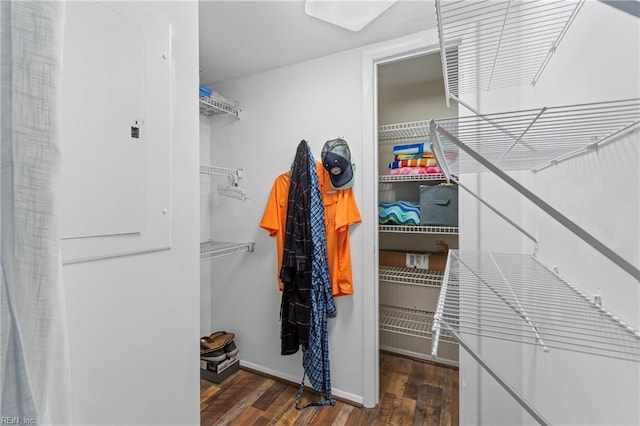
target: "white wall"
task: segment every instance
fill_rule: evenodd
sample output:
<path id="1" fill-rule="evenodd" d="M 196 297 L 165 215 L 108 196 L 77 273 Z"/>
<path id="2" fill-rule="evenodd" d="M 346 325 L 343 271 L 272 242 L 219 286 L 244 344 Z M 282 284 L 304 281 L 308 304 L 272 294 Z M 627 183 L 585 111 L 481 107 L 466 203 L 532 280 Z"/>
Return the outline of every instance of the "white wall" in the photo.
<path id="1" fill-rule="evenodd" d="M 482 113 L 640 97 L 640 23 L 638 19 L 599 2 L 587 1 L 534 89 L 526 87 L 508 98 L 492 92 L 483 95 L 477 105 Z M 527 171 L 519 176 L 533 191 L 637 267 L 640 263 L 639 233 L 640 199 L 637 189 L 640 185 L 638 130 L 633 134 L 589 154 L 578 157 L 533 175 Z M 493 356 L 488 359 L 506 370 L 528 401 L 554 424 L 640 424 L 640 369 L 632 363 L 557 351 L 541 356 L 541 352 L 525 348 L 520 357 L 509 361 Z M 516 210 L 514 218 L 535 234 L 540 244 L 540 258 L 549 265 L 557 265 L 562 275 L 588 295 L 601 294 L 604 306 L 637 329 L 640 325 L 640 290 L 638 282 L 549 219 L 535 207 L 518 199 L 512 192 L 497 195 L 498 202 L 507 205 L 511 202 L 520 205 L 520 214 Z M 482 385 L 461 387 L 461 418 L 464 423 L 493 423 L 509 397 L 494 399 L 477 397 L 492 393 L 492 379 L 480 372 L 474 361 L 464 356 L 461 383 L 480 378 Z M 490 246 L 494 234 L 488 226 L 481 226 L 481 236 L 474 236 L 476 246 Z M 531 419 L 525 414 L 513 413 L 502 422 L 530 423 Z M 467 403 L 481 399 L 479 404 Z M 465 221 L 469 218 L 464 209 Z"/>
<path id="2" fill-rule="evenodd" d="M 301 138 L 309 141 L 314 155 L 318 160 L 324 141 L 341 135 L 348 141 L 357 166 L 354 192 L 364 222 L 351 227 L 351 247 L 355 295 L 336 298 L 338 317 L 329 321 L 332 383 L 335 395 L 372 406 L 377 402 L 378 349 L 377 344 L 377 290 L 374 279 L 377 268 L 377 242 L 375 221 L 377 217 L 377 155 L 374 137 L 375 121 L 375 60 L 387 59 L 412 52 L 416 54 L 432 52 L 437 48 L 437 32 L 433 30 L 256 74 L 219 84 L 215 88 L 228 98 L 239 101 L 245 113 L 241 121 L 222 116 L 213 118 L 212 161 L 223 167 L 243 167 L 246 171 L 242 184 L 250 198 L 246 203 L 220 197 L 213 197 L 212 232 L 220 240 L 256 241 L 256 252 L 213 260 L 212 313 L 212 329 L 224 329 L 235 332 L 244 365 L 293 381 L 298 381 L 302 375 L 301 354 L 285 357 L 280 355 L 279 322 L 280 293 L 276 283 L 276 243 L 258 225 L 273 182 L 276 176 L 289 169 Z"/>
<path id="3" fill-rule="evenodd" d="M 363 157 L 361 134 L 361 59 L 359 51 L 351 51 L 289 66 L 226 82 L 215 87 L 221 94 L 240 103 L 245 115 L 238 121 L 230 117 L 213 117 L 212 160 L 219 166 L 245 169 L 245 176 L 241 183 L 250 199 L 245 202 L 214 196 L 212 231 L 218 240 L 256 241 L 255 252 L 214 259 L 211 307 L 212 315 L 212 329 L 234 331 L 243 364 L 296 381 L 300 380 L 303 371 L 301 353 L 281 357 L 279 315 L 281 294 L 277 287 L 276 242 L 259 225 L 274 178 L 290 168 L 299 142 L 304 139 L 310 143 L 314 157 L 318 160 L 325 141 L 342 135 L 348 142 L 356 162 Z M 362 236 L 358 225 L 351 226 L 351 247 L 354 278 L 354 295 L 336 298 L 338 317 L 329 321 L 332 384 L 336 394 L 362 402 L 362 361 L 363 355 L 362 332 L 362 294 L 364 283 L 362 279 Z M 360 208 L 363 182 L 357 173 L 354 189 Z"/>
<path id="4" fill-rule="evenodd" d="M 198 15 L 196 2 L 146 3 L 142 4 L 152 13 L 159 13 L 171 22 L 173 29 L 174 95 L 172 141 L 172 247 L 170 251 L 64 266 L 64 278 L 68 313 L 73 402 L 73 419 L 75 424 L 199 424 L 198 307 L 198 157 L 198 118 L 196 89 L 198 82 Z"/>
<path id="5" fill-rule="evenodd" d="M 452 105 L 452 109 L 446 107 L 444 91 L 444 83 L 442 79 L 441 79 L 418 84 L 379 91 L 378 113 L 379 125 L 426 120 L 433 118 L 446 118 L 456 115 L 456 105 Z"/>
<path id="6" fill-rule="evenodd" d="M 215 196 L 215 187 L 219 177 L 201 174 L 200 179 L 200 232 L 199 241 L 204 242 L 212 239 L 211 228 L 211 216 L 213 199 Z M 200 335 L 205 336 L 211 334 L 211 283 L 212 265 L 210 261 L 202 261 L 200 265 Z M 199 153 L 202 164 L 211 164 L 211 150 L 212 126 L 211 118 L 200 114 L 200 131 L 199 138 L 200 144 Z"/>

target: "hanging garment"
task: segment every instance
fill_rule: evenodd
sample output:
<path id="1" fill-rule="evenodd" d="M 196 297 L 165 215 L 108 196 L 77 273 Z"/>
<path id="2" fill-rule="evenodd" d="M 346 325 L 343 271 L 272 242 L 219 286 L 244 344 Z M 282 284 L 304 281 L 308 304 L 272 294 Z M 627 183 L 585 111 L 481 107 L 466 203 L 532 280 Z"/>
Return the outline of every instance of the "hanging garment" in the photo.
<path id="1" fill-rule="evenodd" d="M 291 169 L 282 266 L 280 272 L 280 278 L 284 286 L 281 305 L 281 355 L 289 355 L 297 352 L 301 345 L 304 351 L 308 346 L 309 331 L 311 310 L 310 300 L 313 247 L 311 238 L 310 205 L 309 153 L 306 141 L 301 141 L 298 146 L 294 162 Z"/>
<path id="2" fill-rule="evenodd" d="M 336 310 L 333 298 L 327 260 L 327 254 L 324 205 L 320 190 L 316 169 L 311 152 L 309 152 L 309 174 L 311 178 L 311 231 L 313 248 L 311 307 L 311 323 L 308 348 L 303 355 L 304 374 L 296 399 L 296 408 L 300 409 L 312 406 L 336 405 L 332 398 L 330 371 L 327 318 L 336 318 Z M 311 402 L 299 407 L 299 401 L 304 389 L 304 380 L 305 374 L 309 379 L 311 385 L 323 394 L 325 400 Z"/>
<path id="3" fill-rule="evenodd" d="M 361 218 L 352 188 L 345 190 L 336 190 L 331 187 L 329 173 L 317 160 L 315 164 L 324 206 L 326 239 L 329 273 L 334 297 L 353 294 L 353 286 L 349 227 L 353 224 L 360 222 Z M 286 225 L 290 172 L 288 171 L 276 177 L 259 226 L 268 231 L 270 236 L 276 238 L 278 272 L 281 270 Z M 284 287 L 282 281 L 278 280 L 279 289 L 283 291 Z"/>

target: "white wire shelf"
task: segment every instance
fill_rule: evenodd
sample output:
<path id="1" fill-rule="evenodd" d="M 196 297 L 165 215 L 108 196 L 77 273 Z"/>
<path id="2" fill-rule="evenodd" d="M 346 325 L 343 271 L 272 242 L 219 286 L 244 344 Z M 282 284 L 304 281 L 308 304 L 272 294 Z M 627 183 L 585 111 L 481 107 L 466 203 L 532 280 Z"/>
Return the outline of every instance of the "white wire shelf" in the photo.
<path id="1" fill-rule="evenodd" d="M 430 125 L 429 119 L 424 121 L 418 121 L 386 125 L 378 126 L 378 142 L 382 144 L 388 143 L 392 143 L 400 141 L 420 141 L 418 140 L 428 141 Z"/>
<path id="2" fill-rule="evenodd" d="M 433 322 L 434 313 L 426 311 L 387 305 L 381 304 L 379 307 L 379 324 L 380 330 L 414 337 L 425 338 L 432 338 L 431 330 Z M 450 335 L 445 332 L 439 336 L 441 340 L 451 343 L 456 343 L 455 339 Z"/>
<path id="3" fill-rule="evenodd" d="M 244 169 L 237 169 L 225 168 L 216 166 L 200 164 L 199 169 L 201 174 L 215 175 L 219 175 L 226 176 L 230 178 L 238 180 L 242 178 L 244 174 Z"/>
<path id="4" fill-rule="evenodd" d="M 218 194 L 228 197 L 238 199 L 245 201 L 247 197 L 245 190 L 239 187 L 239 181 L 244 177 L 244 169 L 234 169 L 208 165 L 200 165 L 200 172 L 201 174 L 226 176 L 228 180 L 226 184 L 217 184 L 217 190 Z"/>
<path id="5" fill-rule="evenodd" d="M 432 138 L 432 142 L 439 140 L 445 149 L 450 151 L 452 146 L 471 149 L 502 170 L 527 170 L 538 171 L 571 157 L 585 152 L 592 151 L 605 144 L 614 141 L 638 128 L 640 123 L 640 99 L 623 100 L 517 111 L 461 117 L 457 119 L 434 120 L 434 130 L 437 134 Z M 454 159 L 438 159 L 440 166 L 454 174 L 487 170 L 478 162 L 467 154 Z"/>
<path id="6" fill-rule="evenodd" d="M 401 142 L 418 142 L 423 141 L 428 147 L 430 132 L 430 120 L 424 120 L 420 121 L 417 121 L 384 125 L 378 127 L 378 143 L 383 145 L 388 144 L 393 144 Z M 441 119 L 445 121 L 450 119 Z"/>
<path id="7" fill-rule="evenodd" d="M 450 1 L 436 0 L 435 5 L 441 50 L 447 54 L 443 57 L 443 74 L 447 99 L 460 93 L 479 92 L 498 88 L 530 84 L 534 86 L 583 4 L 585 0 L 572 0 L 548 1 L 528 0 L 508 1 L 502 0 L 480 1 Z"/>
<path id="8" fill-rule="evenodd" d="M 407 233 L 412 234 L 458 234 L 458 227 L 438 226 L 431 226 L 409 225 L 378 225 L 379 232 Z"/>
<path id="9" fill-rule="evenodd" d="M 212 241 L 208 241 L 200 243 L 200 257 L 201 261 L 208 260 L 214 258 L 228 255 L 241 252 L 254 252 L 255 242 L 234 242 Z"/>
<path id="10" fill-rule="evenodd" d="M 199 107 L 200 113 L 206 116 L 210 116 L 216 114 L 221 114 L 223 113 L 231 115 L 239 119 L 242 114 L 242 110 L 238 106 L 233 104 L 226 100 L 209 97 L 203 95 L 199 95 Z"/>
<path id="11" fill-rule="evenodd" d="M 445 181 L 446 179 L 445 174 L 440 173 L 428 174 L 402 175 L 379 175 L 379 183 L 405 182 L 437 181 Z"/>
<path id="12" fill-rule="evenodd" d="M 536 345 L 545 351 L 562 350 L 618 359 L 640 363 L 640 333 L 588 298 L 574 286 L 539 263 L 534 256 L 521 254 L 503 254 L 488 252 L 462 252 L 450 250 L 448 267 L 443 281 L 441 294 L 435 316 L 433 333 L 437 336 L 442 330 L 449 330 L 460 339 L 470 336 L 499 340 L 517 345 Z M 433 356 L 437 351 L 437 337 L 433 342 Z"/>
<path id="13" fill-rule="evenodd" d="M 380 265 L 379 268 L 379 280 L 393 283 L 431 287 L 435 287 L 439 288 L 442 282 L 443 276 L 443 272 L 438 271 L 418 269 L 414 268 L 396 267 Z"/>

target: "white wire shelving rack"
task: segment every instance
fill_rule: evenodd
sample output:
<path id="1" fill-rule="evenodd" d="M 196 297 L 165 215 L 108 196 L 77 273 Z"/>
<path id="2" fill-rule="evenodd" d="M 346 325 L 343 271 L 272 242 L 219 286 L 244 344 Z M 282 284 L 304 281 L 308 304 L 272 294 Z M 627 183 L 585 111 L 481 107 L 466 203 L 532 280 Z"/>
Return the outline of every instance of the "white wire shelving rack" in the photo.
<path id="1" fill-rule="evenodd" d="M 209 116 L 216 114 L 228 114 L 239 119 L 242 117 L 242 110 L 234 103 L 222 98 L 210 97 L 203 95 L 199 95 L 199 110 L 202 115 Z"/>
<path id="2" fill-rule="evenodd" d="M 227 176 L 227 184 L 217 184 L 217 190 L 218 194 L 232 198 L 239 199 L 244 201 L 248 198 L 245 192 L 239 185 L 239 181 L 244 177 L 244 169 L 234 169 L 208 165 L 200 165 L 200 174 Z"/>
<path id="3" fill-rule="evenodd" d="M 379 144 L 388 144 L 395 143 L 402 140 L 409 142 L 422 141 L 428 142 L 430 125 L 429 119 L 424 121 L 418 121 L 385 125 L 379 126 L 378 129 L 378 140 Z"/>
<path id="4" fill-rule="evenodd" d="M 211 240 L 200 243 L 200 257 L 201 261 L 207 260 L 236 253 L 245 252 L 253 252 L 256 244 L 252 242 L 241 243 L 243 242 L 233 242 L 215 241 Z"/>
<path id="5" fill-rule="evenodd" d="M 525 84 L 535 85 L 583 5 L 583 0 L 551 1 L 484 1 L 468 2 L 436 0 L 435 5 L 447 105 L 453 99 L 476 115 L 448 120 L 432 120 L 430 142 L 445 176 L 462 187 L 537 244 L 534 237 L 459 182 L 458 177 L 461 173 L 490 171 L 546 213 L 640 282 L 640 270 L 512 178 L 507 172 L 514 170 L 529 170 L 537 172 L 572 157 L 593 151 L 636 130 L 640 121 L 640 100 L 634 99 L 490 114 L 480 113 L 457 97 L 463 93 L 480 93 L 494 89 Z M 483 357 L 477 342 L 494 341 L 513 346 L 514 352 L 526 347 L 551 355 L 559 351 L 635 363 L 640 362 L 640 334 L 537 260 L 535 255 L 466 252 L 450 251 L 434 320 L 432 354 L 438 351 L 439 332 L 448 331 L 468 354 L 488 373 L 540 424 L 550 423 L 504 379 L 500 365 L 490 366 Z M 443 154 L 452 150 L 460 151 L 455 161 Z"/>
<path id="6" fill-rule="evenodd" d="M 539 262 L 534 255 L 485 252 L 471 252 L 451 250 L 449 257 L 433 322 L 432 356 L 437 356 L 440 337 L 443 331 L 447 332 L 447 339 L 451 336 L 510 394 L 514 397 L 529 414 L 541 424 L 549 424 L 548 420 L 534 407 L 503 377 L 499 366 L 489 366 L 482 356 L 482 347 L 490 346 L 489 341 L 502 341 L 502 350 L 515 353 L 524 345 L 534 347 L 544 353 L 563 351 L 613 359 L 625 362 L 640 363 L 640 332 L 635 330 L 559 275 Z"/>
<path id="7" fill-rule="evenodd" d="M 400 123 L 396 123 L 387 125 L 382 125 L 378 127 L 378 143 L 383 145 L 390 144 L 395 144 L 401 142 L 424 142 L 428 144 L 430 133 L 430 120 L 424 120 L 420 121 L 416 121 Z M 455 120 L 451 119 L 443 119 L 443 121 L 450 120 L 455 124 Z"/>
<path id="8" fill-rule="evenodd" d="M 403 233 L 408 234 L 458 234 L 458 227 L 438 226 L 409 225 L 408 225 L 379 225 L 378 228 L 379 232 Z"/>
<path id="9" fill-rule="evenodd" d="M 435 0 L 435 7 L 441 52 L 447 52 L 441 56 L 447 102 L 461 93 L 476 92 L 526 84 L 535 85 L 581 8 L 585 0 L 538 1 L 534 0 L 507 0 L 469 1 Z"/>
<path id="10" fill-rule="evenodd" d="M 398 334 L 401 334 L 413 337 L 426 338 L 432 339 L 432 330 L 434 313 L 427 311 L 388 305 L 380 305 L 379 310 L 379 318 L 380 330 Z M 450 343 L 456 343 L 455 339 L 445 331 L 438 337 L 443 341 Z"/>
<path id="11" fill-rule="evenodd" d="M 379 280 L 382 281 L 398 284 L 414 285 L 419 286 L 440 288 L 443 277 L 443 273 L 439 271 L 412 268 L 400 267 L 396 267 L 380 265 L 379 270 Z"/>
<path id="12" fill-rule="evenodd" d="M 541 264 L 534 255 L 485 252 L 470 252 L 450 250 L 450 268 L 444 279 L 433 328 L 435 334 L 443 327 L 461 337 L 471 335 L 502 340 L 518 344 L 537 345 L 546 352 L 556 349 L 602 356 L 640 363 L 640 333 L 626 324 L 553 271 Z M 434 351 L 438 343 L 434 341 Z"/>
<path id="13" fill-rule="evenodd" d="M 379 331 L 389 333 L 384 339 L 390 338 L 391 345 L 380 345 L 389 351 L 448 364 L 457 365 L 457 344 L 452 336 L 444 336 L 444 340 L 451 344 L 450 353 L 440 358 L 430 357 L 424 345 L 428 347 L 430 343 L 433 312 L 402 306 L 397 306 L 381 303 L 379 307 Z M 443 276 L 441 271 L 379 265 L 378 280 L 387 284 L 411 286 L 419 291 L 419 297 L 423 298 L 430 294 L 432 298 L 438 293 Z M 430 151 L 429 139 L 430 133 L 430 120 L 416 121 L 378 126 L 378 143 L 383 146 L 422 142 L 426 152 Z M 378 231 L 382 233 L 421 234 L 441 234 L 458 235 L 458 227 L 409 225 L 378 225 Z M 382 184 L 392 184 L 405 182 L 420 183 L 437 183 L 446 181 L 446 176 L 442 173 L 432 173 L 428 174 L 400 175 L 379 175 L 378 182 Z M 399 299 L 391 298 L 401 305 L 407 302 L 407 292 Z"/>
<path id="14" fill-rule="evenodd" d="M 640 98 L 564 106 L 546 107 L 535 109 L 468 116 L 443 120 L 434 120 L 433 124 L 440 140 L 446 150 L 463 150 L 458 141 L 479 154 L 491 163 L 502 170 L 530 170 L 536 172 L 579 154 L 594 151 L 639 127 L 640 123 Z M 452 174 L 483 171 L 488 170 L 472 156 L 461 156 L 454 159 L 448 158 L 438 164 L 446 166 Z"/>
<path id="15" fill-rule="evenodd" d="M 428 174 L 402 175 L 379 175 L 379 182 L 382 183 L 409 182 L 436 181 L 445 181 L 446 179 L 445 175 L 441 173 L 430 173 Z"/>
<path id="16" fill-rule="evenodd" d="M 218 184 L 217 189 L 219 194 L 243 200 L 247 198 L 244 190 L 238 187 L 239 180 L 244 176 L 244 169 L 234 169 L 208 165 L 200 165 L 200 174 L 226 176 L 228 180 L 227 184 Z M 254 252 L 255 242 L 230 242 L 209 240 L 200 244 L 200 257 L 201 261 L 207 260 L 218 257 L 246 251 Z"/>
<path id="17" fill-rule="evenodd" d="M 542 266 L 532 255 L 502 255 L 451 251 L 434 320 L 433 354 L 437 353 L 438 335 L 443 328 L 456 338 L 461 346 L 472 357 L 534 418 L 543 425 L 549 423 L 509 382 L 501 377 L 501 370 L 487 364 L 469 336 L 509 342 L 515 345 L 537 345 L 544 351 L 561 350 L 640 363 L 640 334 L 580 292 L 577 288 Z M 592 151 L 637 131 L 640 124 L 640 99 L 624 100 L 500 113 L 460 117 L 452 127 L 450 119 L 441 124 L 433 119 L 431 141 L 434 152 L 445 175 L 510 223 L 538 245 L 536 239 L 499 211 L 459 182 L 458 176 L 462 173 L 490 171 L 559 223 L 640 282 L 640 270 L 527 188 L 506 172 L 514 170 L 529 170 L 536 172 L 579 154 Z M 443 153 L 453 147 L 461 152 L 454 162 Z"/>
<path id="18" fill-rule="evenodd" d="M 459 118 L 456 126 L 450 128 L 451 119 L 439 124 L 437 120 L 432 120 L 431 141 L 435 155 L 440 166 L 447 178 L 459 184 L 458 174 L 466 172 L 490 171 L 509 185 L 555 220 L 640 282 L 640 270 L 529 190 L 505 171 L 530 169 L 536 171 L 583 152 L 597 149 L 604 144 L 609 143 L 636 131 L 640 125 L 640 99 L 625 100 L 545 108 L 538 110 L 517 111 Z M 452 145 L 464 153 L 452 161 L 445 155 L 444 150 L 451 150 Z M 498 213 L 498 211 L 464 186 L 460 186 Z"/>

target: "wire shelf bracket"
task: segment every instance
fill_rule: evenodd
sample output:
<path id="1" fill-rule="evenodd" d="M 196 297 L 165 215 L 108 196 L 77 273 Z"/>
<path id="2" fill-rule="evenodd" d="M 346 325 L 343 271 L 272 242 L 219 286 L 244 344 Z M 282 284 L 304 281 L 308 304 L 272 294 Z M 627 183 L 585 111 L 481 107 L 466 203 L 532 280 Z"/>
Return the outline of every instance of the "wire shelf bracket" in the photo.
<path id="1" fill-rule="evenodd" d="M 240 252 L 254 252 L 255 246 L 255 242 L 229 242 L 208 240 L 208 241 L 200 243 L 200 259 L 203 261 Z"/>
<path id="2" fill-rule="evenodd" d="M 199 110 L 202 115 L 209 116 L 217 114 L 228 114 L 238 119 L 242 118 L 242 109 L 225 99 L 205 96 L 206 95 L 199 95 Z"/>
<path id="3" fill-rule="evenodd" d="M 217 190 L 218 194 L 232 198 L 239 199 L 244 201 L 248 198 L 243 188 L 239 188 L 239 181 L 244 177 L 244 169 L 233 169 L 207 165 L 200 165 L 200 174 L 227 176 L 227 184 L 217 184 Z"/>

